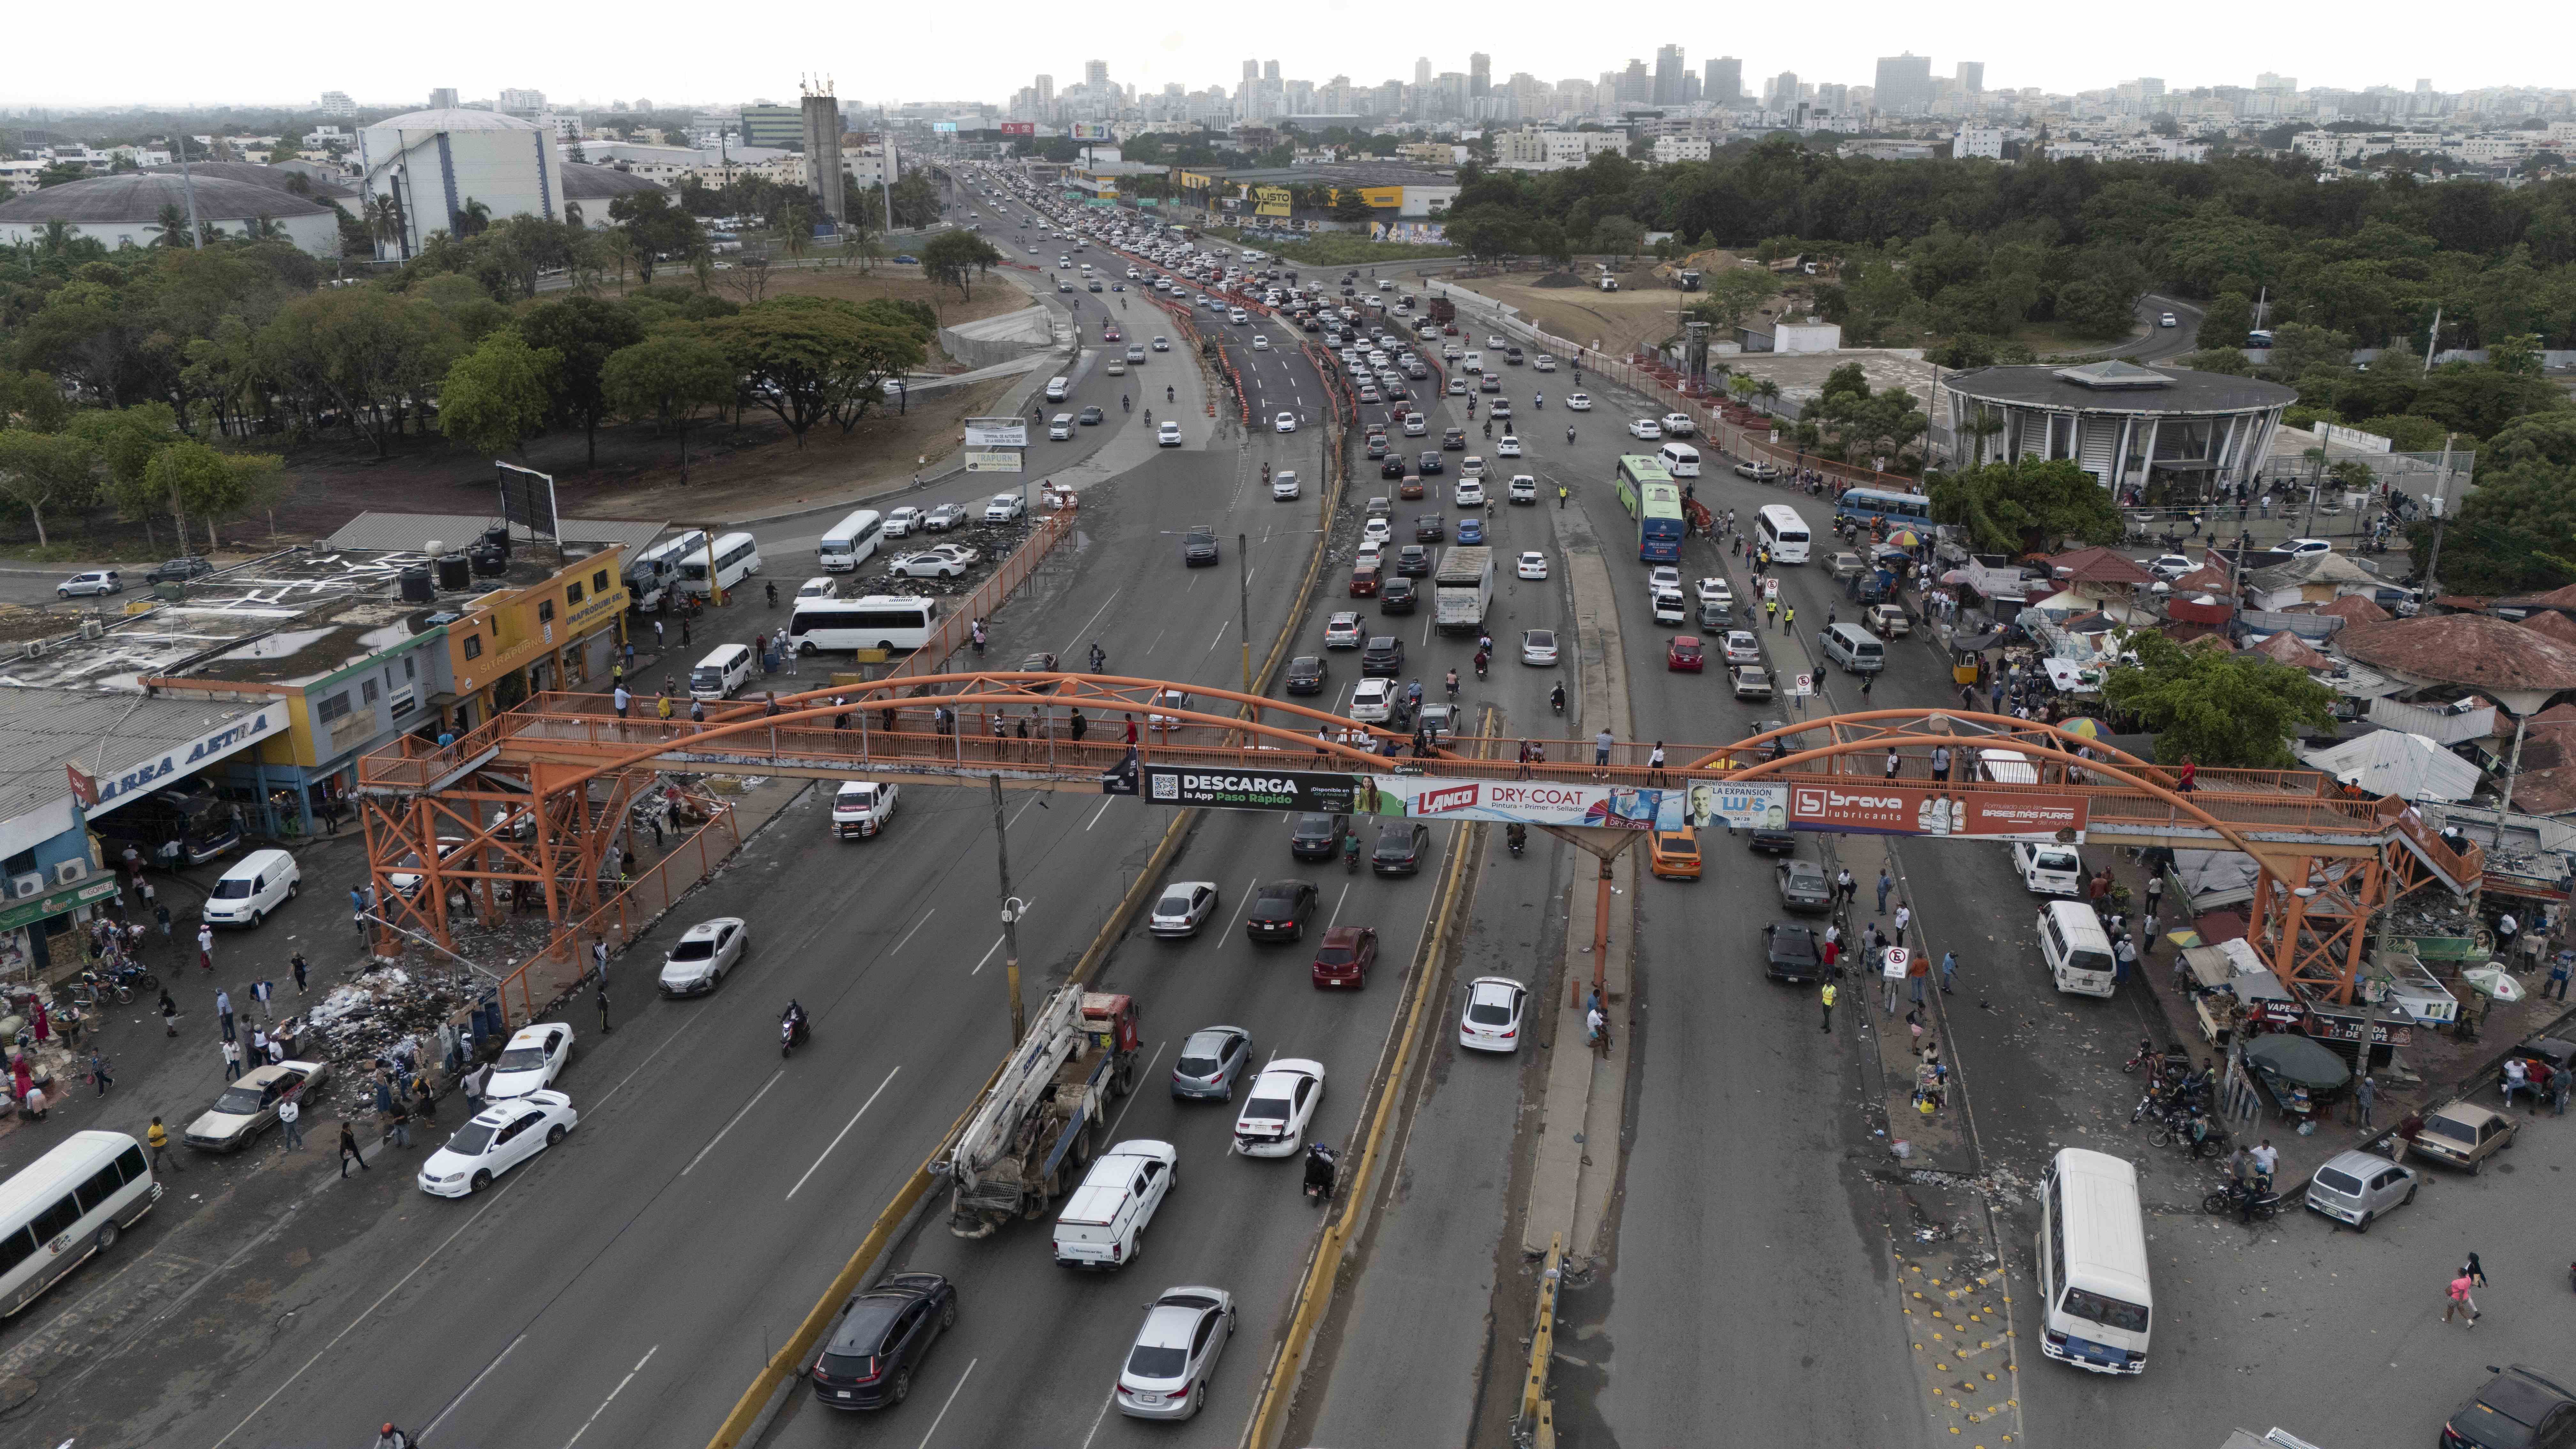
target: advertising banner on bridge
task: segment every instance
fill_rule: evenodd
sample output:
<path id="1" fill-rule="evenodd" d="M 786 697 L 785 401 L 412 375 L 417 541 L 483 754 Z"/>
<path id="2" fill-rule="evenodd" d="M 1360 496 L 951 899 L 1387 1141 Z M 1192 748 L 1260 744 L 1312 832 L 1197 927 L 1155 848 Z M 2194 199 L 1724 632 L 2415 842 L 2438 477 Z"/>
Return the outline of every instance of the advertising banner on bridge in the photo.
<path id="1" fill-rule="evenodd" d="M 2088 819 L 2085 797 L 1968 792 L 1856 781 L 1849 785 L 1790 785 L 1790 826 L 1795 829 L 1860 833 L 1947 836 L 1970 839 L 2080 842 Z"/>

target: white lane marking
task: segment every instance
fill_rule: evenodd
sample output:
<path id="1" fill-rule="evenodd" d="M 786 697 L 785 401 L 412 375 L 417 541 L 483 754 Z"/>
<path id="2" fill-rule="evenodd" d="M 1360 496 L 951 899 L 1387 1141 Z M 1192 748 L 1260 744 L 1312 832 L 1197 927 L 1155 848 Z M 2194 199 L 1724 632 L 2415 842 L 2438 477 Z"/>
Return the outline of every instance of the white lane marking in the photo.
<path id="1" fill-rule="evenodd" d="M 889 951 L 889 955 L 900 951 L 936 911 L 936 906 L 925 912 L 912 929 Z"/>
<path id="2" fill-rule="evenodd" d="M 1089 1449 L 1108 1413 L 1110 1408 L 1115 1401 L 1115 1390 L 1104 1400 L 1101 1410 L 1094 1423 L 1084 1440 L 1081 1449 Z"/>
<path id="3" fill-rule="evenodd" d="M 1005 826 L 1014 825 L 1023 813 L 1043 798 L 1042 794 L 1033 792 L 1018 810 L 1014 811 L 1008 818 Z"/>
<path id="4" fill-rule="evenodd" d="M 1335 909 L 1327 923 L 1327 932 L 1337 924 L 1339 913 L 1347 899 L 1350 889 L 1350 885 L 1347 881 L 1337 899 Z"/>
<path id="5" fill-rule="evenodd" d="M 1227 927 L 1227 934 L 1230 938 L 1233 929 L 1248 906 L 1258 879 L 1258 876 L 1248 879 L 1237 908 Z"/>
<path id="6" fill-rule="evenodd" d="M 1102 804 L 1085 827 L 1086 832 L 1092 828 L 1105 813 L 1112 801 L 1119 797 L 1109 796 L 1103 799 Z"/>
<path id="7" fill-rule="evenodd" d="M 677 1037 L 689 1028 L 683 1027 L 678 1029 L 653 1051 L 613 1087 L 596 1101 L 590 1110 L 595 1113 L 611 1098 L 657 1057 L 660 1051 L 667 1048 Z"/>
<path id="8" fill-rule="evenodd" d="M 507 1184 L 408 1272 L 355 1317 L 328 1342 L 256 1406 L 230 1431 L 209 1448 L 220 1449 L 231 1441 L 272 1403 L 386 1302 L 399 1292 L 450 1245 L 472 1228 L 510 1191 L 527 1178 L 523 1176 Z"/>
<path id="9" fill-rule="evenodd" d="M 823 1162 L 857 1124 L 902 1068 L 897 1064 L 886 1076 L 852 1117 L 819 1155 L 785 1197 L 791 1200 Z"/>
<path id="10" fill-rule="evenodd" d="M 1230 621 L 1221 625 L 1216 635 L 1212 640 L 1210 647 L 1210 653 L 1222 644 L 1225 634 L 1230 631 L 1232 625 Z"/>
<path id="11" fill-rule="evenodd" d="M 440 1427 L 454 1412 L 524 1339 L 527 1335 L 523 1332 L 515 1338 L 460 1392 L 448 1404 L 421 1432 L 419 1437 L 424 1441 Z"/>
<path id="12" fill-rule="evenodd" d="M 651 1349 L 627 1373 L 593 1412 L 580 1429 L 566 1443 L 563 1449 L 571 1449 L 613 1401 L 658 1351 L 658 1344 Z"/>
<path id="13" fill-rule="evenodd" d="M 1137 1098 L 1132 1092 L 1127 1102 L 1121 1109 L 1110 1125 L 1108 1136 L 1110 1142 L 1115 1143 L 1117 1130 L 1128 1110 L 1132 1108 Z M 1156 1051 L 1149 1060 L 1146 1067 L 1139 1074 L 1140 1078 L 1149 1078 L 1152 1071 L 1168 1041 L 1157 1042 Z"/>
<path id="14" fill-rule="evenodd" d="M 991 961 L 993 957 L 1001 948 L 1004 938 L 998 935 L 993 945 L 970 973 L 970 976 L 979 975 L 981 969 Z"/>
<path id="15" fill-rule="evenodd" d="M 701 1150 L 683 1170 L 681 1176 L 686 1177 L 732 1129 L 783 1076 L 783 1067 L 773 1076 Z"/>
<path id="16" fill-rule="evenodd" d="M 970 1361 L 942 1408 L 920 1442 L 919 1449 L 926 1449 L 936 1431 L 967 1379 L 980 1361 L 980 1357 Z"/>

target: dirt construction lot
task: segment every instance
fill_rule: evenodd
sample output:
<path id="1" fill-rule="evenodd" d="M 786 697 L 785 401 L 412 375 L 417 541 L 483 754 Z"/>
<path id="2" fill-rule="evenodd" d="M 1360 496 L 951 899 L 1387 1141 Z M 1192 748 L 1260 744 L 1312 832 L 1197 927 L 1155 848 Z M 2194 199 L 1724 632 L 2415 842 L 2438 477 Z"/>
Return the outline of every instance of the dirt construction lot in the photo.
<path id="1" fill-rule="evenodd" d="M 1613 356 L 1625 356 L 1637 345 L 1659 345 L 1679 331 L 1678 311 L 1693 298 L 1652 275 L 1649 264 L 1622 275 L 1620 292 L 1606 293 L 1584 284 L 1536 286 L 1544 275 L 1553 280 L 1573 277 L 1571 273 L 1521 273 L 1461 280 L 1457 284 L 1514 307 L 1543 330 Z"/>

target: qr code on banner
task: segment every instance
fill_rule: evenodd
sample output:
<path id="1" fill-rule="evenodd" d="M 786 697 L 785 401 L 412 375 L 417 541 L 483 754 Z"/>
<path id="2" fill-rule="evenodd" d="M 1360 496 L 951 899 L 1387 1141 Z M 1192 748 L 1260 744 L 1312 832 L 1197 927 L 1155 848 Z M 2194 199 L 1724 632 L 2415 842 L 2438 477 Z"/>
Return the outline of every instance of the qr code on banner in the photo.
<path id="1" fill-rule="evenodd" d="M 1160 800 L 1178 800 L 1180 793 L 1180 783 L 1178 775 L 1166 775 L 1154 776 L 1151 781 L 1153 798 Z"/>

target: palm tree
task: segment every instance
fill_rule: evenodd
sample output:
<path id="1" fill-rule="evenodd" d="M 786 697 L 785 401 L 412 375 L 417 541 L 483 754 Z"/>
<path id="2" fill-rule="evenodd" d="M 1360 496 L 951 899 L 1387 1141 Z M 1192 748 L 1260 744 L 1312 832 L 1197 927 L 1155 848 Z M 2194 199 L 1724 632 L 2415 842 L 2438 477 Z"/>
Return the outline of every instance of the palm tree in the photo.
<path id="1" fill-rule="evenodd" d="M 583 230 L 585 226 L 584 214 L 579 202 L 567 202 L 565 206 L 565 225 L 575 231 Z"/>
<path id="2" fill-rule="evenodd" d="M 284 239 L 287 234 L 283 225 L 266 214 L 260 214 L 244 225 L 244 237 L 249 240 Z"/>
<path id="3" fill-rule="evenodd" d="M 189 228 L 183 208 L 175 203 L 166 203 L 159 210 L 155 222 L 148 224 L 146 229 L 154 233 L 153 247 L 178 247 L 186 244 Z"/>
<path id="4" fill-rule="evenodd" d="M 402 205 L 397 193 L 387 192 L 371 197 L 365 208 L 366 225 L 371 236 L 380 246 L 400 248 L 405 240 L 406 228 Z"/>
<path id="5" fill-rule="evenodd" d="M 474 236 L 486 230 L 490 223 L 490 206 L 468 196 L 454 219 L 452 230 L 459 238 Z"/>
<path id="6" fill-rule="evenodd" d="M 44 222 L 40 245 L 45 253 L 58 255 L 68 250 L 74 235 L 68 223 L 59 219 Z"/>

